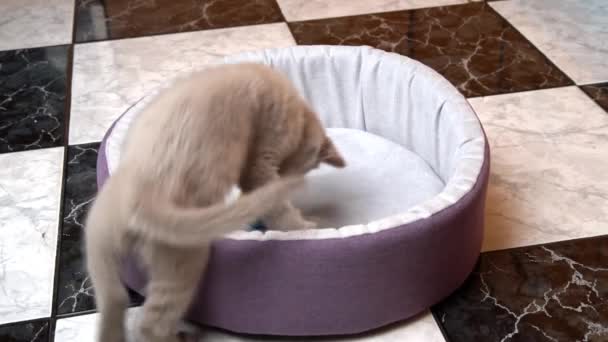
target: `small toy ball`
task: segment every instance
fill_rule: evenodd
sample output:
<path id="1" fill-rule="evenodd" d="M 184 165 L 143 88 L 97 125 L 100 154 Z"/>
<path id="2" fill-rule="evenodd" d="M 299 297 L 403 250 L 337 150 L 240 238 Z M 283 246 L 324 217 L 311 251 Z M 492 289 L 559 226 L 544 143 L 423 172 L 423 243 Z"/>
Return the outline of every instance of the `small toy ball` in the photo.
<path id="1" fill-rule="evenodd" d="M 263 232 L 267 230 L 266 226 L 264 224 L 261 220 L 258 220 L 251 224 L 250 223 L 250 228 L 253 230 L 255 230 Z"/>

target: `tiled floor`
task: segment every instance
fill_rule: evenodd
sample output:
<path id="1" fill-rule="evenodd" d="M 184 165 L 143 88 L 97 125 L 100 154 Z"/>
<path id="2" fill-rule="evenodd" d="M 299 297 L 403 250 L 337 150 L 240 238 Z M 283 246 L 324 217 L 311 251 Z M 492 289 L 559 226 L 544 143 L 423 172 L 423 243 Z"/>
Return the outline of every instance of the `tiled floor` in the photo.
<path id="1" fill-rule="evenodd" d="M 476 270 L 460 290 L 418 318 L 359 336 L 330 341 L 505 341 L 608 341 L 608 237 L 608 171 L 608 0 L 508 0 L 487 2 L 454 0 L 2 0 L 0 9 L 0 341 L 94 342 L 93 292 L 83 266 L 81 246 L 83 217 L 96 191 L 95 166 L 98 143 L 111 122 L 133 101 L 169 77 L 206 65 L 228 54 L 269 47 L 281 47 L 299 44 L 366 44 L 418 59 L 444 75 L 466 96 L 484 124 L 492 149 L 492 172 L 488 197 L 485 248 Z M 264 341 L 210 330 L 205 341 Z"/>

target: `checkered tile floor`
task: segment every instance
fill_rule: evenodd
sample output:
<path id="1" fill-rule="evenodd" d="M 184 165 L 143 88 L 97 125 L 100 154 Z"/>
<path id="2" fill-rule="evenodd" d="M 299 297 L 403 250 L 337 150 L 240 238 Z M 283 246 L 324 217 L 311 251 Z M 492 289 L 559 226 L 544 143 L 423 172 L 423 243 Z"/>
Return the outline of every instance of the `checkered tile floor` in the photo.
<path id="1" fill-rule="evenodd" d="M 439 71 L 467 97 L 487 130 L 493 154 L 484 253 L 469 280 L 449 298 L 418 318 L 345 341 L 608 341 L 608 236 L 608 186 L 608 2 L 604 0 L 511 0 L 480 2 L 451 0 L 1 0 L 0 11 L 0 341 L 93 342 L 95 319 L 92 288 L 83 267 L 81 247 L 83 217 L 96 191 L 95 166 L 98 143 L 111 122 L 135 100 L 174 74 L 200 67 L 229 54 L 256 49 L 304 44 L 369 45 L 415 58 Z M 209 330 L 206 341 L 259 341 L 265 339 L 231 335 Z"/>

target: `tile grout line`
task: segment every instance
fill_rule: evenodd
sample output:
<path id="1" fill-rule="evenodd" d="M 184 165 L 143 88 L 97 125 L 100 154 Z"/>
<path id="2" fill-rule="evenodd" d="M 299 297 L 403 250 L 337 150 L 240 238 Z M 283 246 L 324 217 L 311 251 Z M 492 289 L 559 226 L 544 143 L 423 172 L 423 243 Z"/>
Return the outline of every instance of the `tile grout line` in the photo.
<path id="1" fill-rule="evenodd" d="M 446 342 L 451 342 L 451 341 L 448 334 L 446 330 L 441 322 L 441 318 L 437 316 L 436 312 L 432 309 L 434 305 L 429 308 L 429 310 L 433 318 L 433 319 L 441 333 L 445 341 Z"/>
<path id="2" fill-rule="evenodd" d="M 54 269 L 53 290 L 52 294 L 51 315 L 49 319 L 49 327 L 48 342 L 54 342 L 55 336 L 57 309 L 57 304 L 59 288 L 61 250 L 62 242 L 65 204 L 64 200 L 65 196 L 67 172 L 68 168 L 69 129 L 72 106 L 72 83 L 74 68 L 75 41 L 77 22 L 77 0 L 73 0 L 73 6 L 72 28 L 71 43 L 68 49 L 68 53 L 66 83 L 66 104 L 64 112 L 64 143 L 62 175 L 60 192 L 60 202 L 57 243 L 56 250 Z"/>
<path id="3" fill-rule="evenodd" d="M 50 327 L 51 331 L 49 333 L 49 342 L 53 342 L 54 340 L 55 318 L 57 314 L 57 305 L 56 305 L 59 289 L 60 265 L 61 251 L 63 231 L 63 219 L 65 207 L 64 199 L 65 195 L 66 183 L 68 164 L 68 145 L 67 141 L 68 137 L 69 115 L 71 98 L 70 100 L 67 94 L 71 94 L 71 69 L 73 53 L 73 46 L 70 46 L 69 53 L 69 63 L 68 77 L 69 89 L 66 93 L 66 101 L 68 102 L 64 116 L 64 129 L 65 139 L 63 149 L 62 172 L 61 184 L 59 193 L 60 201 L 56 251 L 54 265 L 54 272 L 51 314 L 49 318 Z"/>
<path id="4" fill-rule="evenodd" d="M 33 323 L 44 322 L 48 323 L 49 319 L 48 317 L 39 317 L 41 318 L 37 318 L 19 321 L 10 322 L 1 324 L 0 327 L 2 328 L 15 326 Z"/>
<path id="5" fill-rule="evenodd" d="M 588 86 L 608 86 L 608 80 L 604 80 L 606 81 L 595 82 L 587 83 L 583 83 L 577 85 L 581 87 Z"/>
<path id="6" fill-rule="evenodd" d="M 522 37 L 523 37 L 525 41 L 537 50 L 541 55 L 550 65 L 554 67 L 565 76 L 567 80 L 571 83 L 570 86 L 574 85 L 576 86 L 577 84 L 570 76 L 555 64 L 553 60 L 552 60 L 537 46 L 522 32 L 512 23 L 492 6 L 491 2 L 484 2 L 487 7 L 492 11 L 499 17 L 505 21 L 512 29 Z"/>
<path id="7" fill-rule="evenodd" d="M 378 15 L 395 13 L 415 11 L 422 10 L 422 11 L 437 8 L 464 6 L 477 3 L 475 1 L 469 1 L 461 3 L 447 4 L 440 6 L 433 6 L 417 7 L 401 9 L 392 9 L 392 10 L 369 12 L 357 14 L 351 14 L 341 15 L 326 17 L 322 17 L 300 20 L 296 20 L 290 21 L 286 19 L 285 21 L 287 24 L 292 23 L 301 23 L 319 21 L 325 20 L 342 19 L 361 16 L 372 15 Z M 504 0 L 493 0 L 496 1 L 506 1 Z M 486 1 L 481 1 L 484 3 Z"/>
<path id="8" fill-rule="evenodd" d="M 499 92 L 489 95 L 481 95 L 467 96 L 464 94 L 462 94 L 467 100 L 472 99 L 478 99 L 488 97 L 502 96 L 514 94 L 519 94 L 535 92 L 548 90 L 552 90 L 565 88 L 578 87 L 574 83 L 569 85 L 563 85 L 551 86 L 543 88 L 535 89 L 528 89 L 512 91 Z M 499 0 L 504 1 L 506 0 Z"/>
<path id="9" fill-rule="evenodd" d="M 56 48 L 73 45 L 69 42 L 65 42 L 67 43 L 59 44 L 46 45 L 27 47 L 4 50 L 0 50 L 0 53 L 4 53 L 9 52 L 27 50 L 35 50 L 52 48 Z"/>
<path id="10" fill-rule="evenodd" d="M 603 85 L 608 85 L 608 82 L 604 83 L 598 83 L 586 85 L 578 85 L 577 88 L 595 104 L 601 110 L 606 114 L 608 114 L 608 110 L 603 108 L 597 100 L 592 97 L 592 95 L 583 89 L 584 86 Z"/>
<path id="11" fill-rule="evenodd" d="M 273 1 L 276 5 L 279 11 L 280 16 L 283 23 L 287 23 L 287 18 L 286 20 L 285 14 L 282 7 L 281 6 L 278 0 L 273 0 Z"/>
<path id="12" fill-rule="evenodd" d="M 562 244 L 583 241 L 599 239 L 608 237 L 608 234 L 601 234 L 599 235 L 595 235 L 587 236 L 576 238 L 554 241 L 537 243 L 535 244 L 525 245 L 507 248 L 483 251 L 479 254 L 481 255 L 499 253 L 507 251 L 516 251 L 525 249 L 533 247 L 558 246 Z"/>
<path id="13" fill-rule="evenodd" d="M 126 41 L 134 39 L 150 38 L 157 37 L 176 35 L 200 32 L 223 30 L 235 29 L 269 25 L 287 24 L 287 21 L 275 21 L 271 22 L 264 22 L 260 23 L 246 24 L 231 26 L 226 26 L 202 29 L 195 29 L 175 32 L 153 33 L 148 33 L 135 36 L 128 36 L 117 38 L 94 39 L 90 40 L 81 41 L 73 41 L 71 45 L 79 45 L 77 46 L 92 44 L 107 42 Z"/>

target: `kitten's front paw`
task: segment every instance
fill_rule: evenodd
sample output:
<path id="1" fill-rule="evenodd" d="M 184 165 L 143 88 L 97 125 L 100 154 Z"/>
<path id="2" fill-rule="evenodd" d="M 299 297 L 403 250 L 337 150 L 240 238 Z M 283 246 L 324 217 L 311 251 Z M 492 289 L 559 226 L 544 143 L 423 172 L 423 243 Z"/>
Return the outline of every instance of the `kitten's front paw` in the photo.
<path id="1" fill-rule="evenodd" d="M 302 219 L 300 223 L 298 225 L 300 226 L 296 229 L 314 229 L 318 228 L 318 224 L 316 222 L 303 219 Z"/>
<path id="2" fill-rule="evenodd" d="M 98 337 L 99 341 L 110 342 L 124 342 L 128 341 L 127 337 L 126 337 L 124 332 L 119 328 L 114 328 L 113 326 L 113 329 L 108 329 L 100 332 Z"/>
<path id="3" fill-rule="evenodd" d="M 284 215 L 280 217 L 273 220 L 268 226 L 273 228 L 270 229 L 283 230 L 291 230 L 312 229 L 317 228 L 316 222 L 306 220 L 299 215 Z"/>

